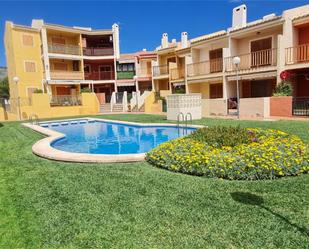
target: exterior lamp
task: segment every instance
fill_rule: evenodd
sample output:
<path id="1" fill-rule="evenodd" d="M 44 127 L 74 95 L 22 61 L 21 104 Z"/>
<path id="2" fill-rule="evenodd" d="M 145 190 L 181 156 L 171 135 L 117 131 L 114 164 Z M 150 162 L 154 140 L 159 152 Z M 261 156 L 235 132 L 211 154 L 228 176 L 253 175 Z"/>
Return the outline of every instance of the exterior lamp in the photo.
<path id="1" fill-rule="evenodd" d="M 18 91 L 18 87 L 17 85 L 19 81 L 19 77 L 15 76 L 13 78 L 14 83 L 15 81 L 16 86 L 16 90 L 17 104 L 18 112 L 19 120 L 21 120 L 21 116 L 20 105 L 20 100 Z"/>
<path id="2" fill-rule="evenodd" d="M 240 105 L 240 101 L 239 84 L 239 79 L 238 75 L 239 67 L 241 61 L 240 57 L 237 57 L 237 56 L 233 58 L 233 64 L 235 65 L 236 69 L 236 77 L 237 93 L 237 116 L 238 120 L 240 117 L 240 113 L 239 109 Z"/>

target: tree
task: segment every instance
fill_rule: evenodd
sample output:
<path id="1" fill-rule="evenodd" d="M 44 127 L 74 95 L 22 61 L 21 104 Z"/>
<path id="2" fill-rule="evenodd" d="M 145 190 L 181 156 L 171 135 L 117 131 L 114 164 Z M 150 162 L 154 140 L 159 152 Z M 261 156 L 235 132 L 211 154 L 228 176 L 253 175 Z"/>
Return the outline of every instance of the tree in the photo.
<path id="1" fill-rule="evenodd" d="M 10 99 L 9 98 L 9 90 L 8 77 L 6 77 L 0 80 L 0 98 Z"/>

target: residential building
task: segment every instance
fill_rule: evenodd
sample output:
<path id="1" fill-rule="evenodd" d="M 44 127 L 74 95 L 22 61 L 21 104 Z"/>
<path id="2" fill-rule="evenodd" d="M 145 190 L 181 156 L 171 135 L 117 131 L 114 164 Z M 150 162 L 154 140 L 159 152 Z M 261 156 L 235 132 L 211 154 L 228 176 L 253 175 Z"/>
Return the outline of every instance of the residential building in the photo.
<path id="1" fill-rule="evenodd" d="M 158 64 L 153 67 L 154 75 L 154 90 L 159 93 L 167 89 L 170 93 L 174 93 L 173 82 L 185 84 L 186 93 L 201 93 L 202 97 L 203 115 L 234 115 L 238 104 L 242 114 L 249 116 L 264 117 L 271 115 L 270 99 L 276 86 L 282 81 L 282 72 L 288 75 L 293 87 L 293 115 L 309 115 L 309 5 L 304 6 L 284 11 L 280 17 L 273 14 L 266 15 L 261 19 L 251 22 L 247 22 L 247 8 L 244 4 L 233 9 L 232 27 L 220 31 L 194 38 L 187 42 L 187 49 L 181 48 L 185 59 L 184 67 L 177 51 L 183 42 L 176 42 L 168 43 L 167 34 L 163 34 L 161 46 L 157 48 Z M 240 103 L 237 103 L 237 78 L 239 82 Z M 233 62 L 234 57 L 240 57 L 240 63 L 237 67 Z M 305 107 L 303 112 L 297 111 Z M 170 68 L 175 65 L 175 69 Z"/>
<path id="2" fill-rule="evenodd" d="M 76 27 L 69 27 L 46 23 L 42 20 L 33 20 L 31 27 L 14 24 L 11 22 L 6 22 L 5 38 L 5 45 L 11 98 L 29 99 L 36 89 L 40 89 L 45 93 L 50 95 L 51 104 L 58 105 L 68 101 L 66 100 L 73 96 L 78 96 L 83 88 L 90 88 L 94 92 L 103 95 L 99 98 L 107 102 L 111 99 L 112 92 L 117 91 L 116 82 L 116 61 L 119 57 L 119 29 L 117 24 L 114 24 L 111 29 L 101 30 L 94 30 L 90 28 Z"/>

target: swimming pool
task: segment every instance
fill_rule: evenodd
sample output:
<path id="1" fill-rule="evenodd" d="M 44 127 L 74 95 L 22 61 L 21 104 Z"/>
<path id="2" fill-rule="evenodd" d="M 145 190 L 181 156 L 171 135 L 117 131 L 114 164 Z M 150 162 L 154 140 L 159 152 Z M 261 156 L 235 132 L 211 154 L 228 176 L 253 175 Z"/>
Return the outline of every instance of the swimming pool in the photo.
<path id="1" fill-rule="evenodd" d="M 122 154 L 135 154 L 146 153 L 160 144 L 167 141 L 192 133 L 197 128 L 189 127 L 178 127 L 174 125 L 145 125 L 103 120 L 91 119 L 81 119 L 77 120 L 70 120 L 55 122 L 50 122 L 40 123 L 41 127 L 46 128 L 64 134 L 65 136 L 54 140 L 50 145 L 57 150 L 76 153 L 99 154 L 117 155 Z"/>

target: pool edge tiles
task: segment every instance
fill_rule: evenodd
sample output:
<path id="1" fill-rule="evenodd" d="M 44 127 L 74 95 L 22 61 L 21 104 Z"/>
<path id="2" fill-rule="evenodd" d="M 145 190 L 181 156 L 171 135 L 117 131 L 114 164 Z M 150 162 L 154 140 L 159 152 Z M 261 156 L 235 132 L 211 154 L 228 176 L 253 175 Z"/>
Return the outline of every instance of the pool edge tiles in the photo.
<path id="1" fill-rule="evenodd" d="M 35 155 L 45 158 L 53 160 L 69 162 L 99 163 L 133 162 L 144 161 L 146 153 L 119 154 L 99 154 L 81 153 L 69 152 L 61 150 L 56 149 L 50 145 L 55 141 L 65 137 L 65 134 L 50 129 L 41 125 L 47 123 L 59 123 L 59 126 L 62 123 L 73 121 L 73 119 L 69 120 L 56 120 L 48 122 L 40 122 L 40 125 L 37 125 L 28 123 L 23 123 L 22 125 L 42 134 L 47 136 L 46 137 L 38 141 L 32 146 L 32 150 Z M 132 125 L 143 127 L 151 126 L 162 127 L 177 127 L 177 124 L 161 123 L 140 123 L 121 121 L 110 120 L 106 119 L 94 118 L 81 118 L 79 119 L 74 119 L 74 121 L 79 121 L 84 120 L 92 122 L 99 121 L 115 123 L 117 124 Z M 188 125 L 188 128 L 200 128 L 205 127 L 198 125 Z M 181 127 L 185 127 L 182 124 Z"/>

